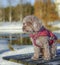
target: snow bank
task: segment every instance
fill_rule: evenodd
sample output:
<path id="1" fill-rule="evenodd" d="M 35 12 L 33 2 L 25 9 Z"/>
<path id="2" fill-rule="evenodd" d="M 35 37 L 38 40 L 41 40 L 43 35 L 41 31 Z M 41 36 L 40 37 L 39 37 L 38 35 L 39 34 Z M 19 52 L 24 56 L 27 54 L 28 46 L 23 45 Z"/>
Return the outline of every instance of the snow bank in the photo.
<path id="1" fill-rule="evenodd" d="M 6 56 L 15 55 L 24 54 L 33 53 L 34 52 L 33 47 L 34 46 L 27 46 L 29 47 L 25 46 L 25 48 L 13 51 L 9 51 L 2 54 L 2 57 Z"/>
<path id="2" fill-rule="evenodd" d="M 17 63 L 4 60 L 0 57 L 0 65 L 24 65 L 22 64 Z"/>
<path id="3" fill-rule="evenodd" d="M 32 44 L 31 46 L 27 45 L 29 46 L 25 46 L 25 48 L 13 51 L 9 51 L 2 54 L 2 57 L 7 56 L 15 55 L 24 54 L 33 53 L 34 51 Z M 57 49 L 60 49 L 60 46 L 58 44 Z"/>
<path id="4" fill-rule="evenodd" d="M 23 33 L 22 28 L 22 23 L 20 22 L 1 22 L 0 25 L 0 33 Z"/>

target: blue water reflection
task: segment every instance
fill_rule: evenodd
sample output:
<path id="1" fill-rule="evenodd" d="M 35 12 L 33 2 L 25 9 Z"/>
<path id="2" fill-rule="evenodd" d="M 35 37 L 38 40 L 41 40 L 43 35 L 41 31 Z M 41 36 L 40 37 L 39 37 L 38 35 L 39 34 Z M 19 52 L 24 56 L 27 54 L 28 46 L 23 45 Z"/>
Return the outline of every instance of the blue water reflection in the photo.
<path id="1" fill-rule="evenodd" d="M 21 37 L 19 36 L 24 37 L 29 37 L 29 35 L 27 34 L 16 34 L 4 33 L 0 33 L 0 51 L 3 51 L 9 49 L 8 47 L 9 41 L 10 40 L 15 40 L 19 38 Z M 55 33 L 55 34 L 60 40 L 60 34 L 59 33 Z M 7 38 L 1 38 L 1 36 L 7 36 Z M 14 38 L 10 39 L 9 35 L 10 37 L 10 35 Z M 17 47 L 15 44 L 15 49 L 16 47 L 19 48 L 18 44 Z M 59 45 L 58 44 L 58 46 L 59 46 Z"/>

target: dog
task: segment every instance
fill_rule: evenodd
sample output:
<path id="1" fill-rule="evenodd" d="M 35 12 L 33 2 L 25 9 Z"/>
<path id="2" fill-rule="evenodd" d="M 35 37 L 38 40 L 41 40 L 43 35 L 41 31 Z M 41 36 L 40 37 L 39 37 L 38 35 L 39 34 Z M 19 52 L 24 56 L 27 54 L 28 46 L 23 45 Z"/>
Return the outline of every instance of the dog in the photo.
<path id="1" fill-rule="evenodd" d="M 30 34 L 30 38 L 32 42 L 34 49 L 34 55 L 32 57 L 33 60 L 38 60 L 40 55 L 41 56 L 43 56 L 41 57 L 45 60 L 50 60 L 50 59 L 55 57 L 56 55 L 56 42 L 57 38 L 53 33 L 46 29 L 42 23 L 42 21 L 37 18 L 37 17 L 33 15 L 28 15 L 30 16 L 26 16 L 23 20 L 23 27 L 22 28 L 24 33 L 29 33 Z"/>

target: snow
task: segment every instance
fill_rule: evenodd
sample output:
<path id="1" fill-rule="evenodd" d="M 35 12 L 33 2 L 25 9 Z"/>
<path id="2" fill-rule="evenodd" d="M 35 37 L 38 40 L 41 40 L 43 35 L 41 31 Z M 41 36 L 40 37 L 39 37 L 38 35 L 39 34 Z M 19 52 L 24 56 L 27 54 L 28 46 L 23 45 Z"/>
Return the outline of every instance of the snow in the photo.
<path id="1" fill-rule="evenodd" d="M 60 3 L 60 0 L 56 0 L 56 3 Z"/>
<path id="2" fill-rule="evenodd" d="M 22 64 L 17 63 L 4 60 L 0 57 L 0 65 L 24 65 Z"/>
<path id="3" fill-rule="evenodd" d="M 24 48 L 22 49 L 17 50 L 17 48 L 15 51 L 11 51 L 5 52 L 1 54 L 0 55 L 0 64 L 3 65 L 21 65 L 23 64 L 19 64 L 14 62 L 7 61 L 2 59 L 2 57 L 7 56 L 13 55 L 22 54 L 33 53 L 33 47 L 31 46 L 24 46 Z M 26 51 L 27 51 L 27 52 L 26 53 Z"/>
<path id="4" fill-rule="evenodd" d="M 33 53 L 33 47 L 31 46 L 26 46 L 22 49 L 21 49 L 13 51 L 4 52 L 3 54 L 0 54 L 0 64 L 3 65 L 23 65 L 21 64 L 20 64 L 8 61 L 2 59 L 2 57 L 7 56 L 13 55 L 22 54 Z"/>
<path id="5" fill-rule="evenodd" d="M 60 30 L 56 31 L 58 30 L 54 31 L 56 33 L 60 33 Z"/>
<path id="6" fill-rule="evenodd" d="M 14 55 L 24 54 L 33 53 L 34 51 L 33 46 L 28 46 L 30 45 L 26 46 L 25 47 L 25 48 L 13 51 L 9 51 L 4 53 L 1 55 L 2 57 Z M 60 49 L 60 46 L 58 46 L 57 49 Z"/>
<path id="7" fill-rule="evenodd" d="M 31 46 L 27 45 L 29 46 L 25 46 L 25 48 L 13 51 L 9 51 L 2 54 L 2 57 L 6 56 L 15 55 L 24 54 L 33 53 L 34 52 L 32 44 Z"/>
<path id="8" fill-rule="evenodd" d="M 60 20 L 56 20 L 56 21 L 53 22 L 53 21 L 48 22 L 48 25 L 52 25 L 52 27 L 56 27 L 60 28 Z"/>
<path id="9" fill-rule="evenodd" d="M 53 27 L 57 27 L 60 28 L 60 23 L 53 25 Z"/>
<path id="10" fill-rule="evenodd" d="M 17 33 L 23 33 L 22 29 L 23 23 L 19 22 L 0 22 L 0 33 L 10 33 L 12 34 Z M 58 22 L 55 22 L 51 24 L 53 27 L 57 27 L 60 28 L 60 21 L 56 21 Z M 58 31 L 59 32 L 60 34 L 60 31 Z"/>
<path id="11" fill-rule="evenodd" d="M 0 33 L 23 33 L 22 28 L 22 23 L 20 22 L 0 22 Z"/>

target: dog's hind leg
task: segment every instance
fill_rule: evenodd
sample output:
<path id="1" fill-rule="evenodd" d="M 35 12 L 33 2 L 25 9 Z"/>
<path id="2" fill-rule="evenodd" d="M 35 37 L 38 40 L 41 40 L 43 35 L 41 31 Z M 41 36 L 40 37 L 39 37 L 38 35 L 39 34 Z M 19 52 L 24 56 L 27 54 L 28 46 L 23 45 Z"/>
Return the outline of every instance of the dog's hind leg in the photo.
<path id="1" fill-rule="evenodd" d="M 43 51 L 44 56 L 43 54 L 44 58 L 43 56 L 44 60 L 50 60 L 51 59 L 50 55 L 50 51 L 48 50 L 50 50 L 48 44 L 47 42 L 44 46 Z"/>
<path id="2" fill-rule="evenodd" d="M 56 55 L 57 45 L 56 47 L 56 42 L 54 42 L 51 47 L 51 52 L 52 54 L 51 55 L 53 59 Z"/>
<path id="3" fill-rule="evenodd" d="M 42 43 L 43 43 L 43 56 L 44 60 L 50 60 L 51 59 L 50 55 L 50 51 L 49 46 L 48 37 L 44 37 L 43 39 L 44 39 Z"/>

